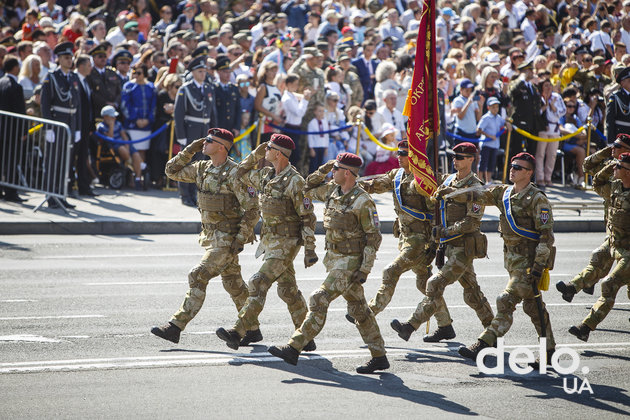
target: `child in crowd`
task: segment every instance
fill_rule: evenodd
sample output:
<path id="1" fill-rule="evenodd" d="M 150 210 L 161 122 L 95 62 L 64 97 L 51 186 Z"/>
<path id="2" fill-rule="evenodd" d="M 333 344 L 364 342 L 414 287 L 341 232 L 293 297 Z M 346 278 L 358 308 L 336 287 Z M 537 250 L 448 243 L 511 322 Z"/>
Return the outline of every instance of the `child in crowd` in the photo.
<path id="1" fill-rule="evenodd" d="M 394 152 L 390 151 L 379 146 L 376 151 L 374 161 L 367 165 L 364 174 L 365 176 L 383 174 L 391 170 L 399 167 L 397 156 Z M 382 127 L 382 131 L 380 140 L 384 145 L 395 148 L 397 144 L 396 138 L 398 134 L 398 130 L 391 123 L 384 123 Z"/>
<path id="2" fill-rule="evenodd" d="M 497 152 L 500 146 L 500 143 L 498 134 L 506 121 L 498 114 L 500 105 L 500 101 L 495 97 L 490 97 L 487 102 L 488 110 L 481 118 L 477 126 L 477 135 L 480 135 L 481 144 L 481 148 L 479 170 L 480 179 L 486 183 L 491 183 L 496 166 Z"/>
<path id="3" fill-rule="evenodd" d="M 312 173 L 320 167 L 324 162 L 327 156 L 327 152 L 329 143 L 329 133 L 320 133 L 329 130 L 329 126 L 327 121 L 325 118 L 325 109 L 323 105 L 317 105 L 314 111 L 315 117 L 308 123 L 307 130 L 310 133 L 316 132 L 321 134 L 308 134 L 308 142 L 310 161 L 309 168 L 309 172 Z"/>
<path id="4" fill-rule="evenodd" d="M 338 108 L 339 96 L 335 91 L 328 91 L 325 96 L 326 100 L 325 117 L 331 130 L 345 126 L 346 126 L 346 119 L 342 110 Z M 339 153 L 343 153 L 347 151 L 347 141 L 349 138 L 349 132 L 345 131 L 337 131 L 329 134 L 329 144 L 327 156 L 327 160 L 335 159 Z"/>
<path id="5" fill-rule="evenodd" d="M 102 108 L 101 115 L 104 120 L 97 125 L 97 132 L 105 136 L 118 140 L 129 141 L 129 137 L 123 128 L 121 123 L 115 119 L 119 114 L 112 105 L 108 105 Z M 142 171 L 146 166 L 137 150 L 134 148 L 133 144 L 125 144 L 115 143 L 110 145 L 122 160 L 127 164 L 131 159 L 135 176 L 134 183 L 136 190 L 142 190 Z"/>

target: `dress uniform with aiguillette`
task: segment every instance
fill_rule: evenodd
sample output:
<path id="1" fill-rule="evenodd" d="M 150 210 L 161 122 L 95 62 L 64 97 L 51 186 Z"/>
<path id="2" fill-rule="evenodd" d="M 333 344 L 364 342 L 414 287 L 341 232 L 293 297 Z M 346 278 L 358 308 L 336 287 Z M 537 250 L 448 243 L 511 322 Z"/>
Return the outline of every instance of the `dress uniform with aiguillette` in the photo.
<path id="1" fill-rule="evenodd" d="M 630 92 L 621 86 L 616 92 L 611 95 L 607 103 L 606 110 L 606 135 L 608 139 L 615 139 L 619 133 L 630 134 Z M 627 67 L 619 73 L 616 78 L 617 83 L 621 85 L 624 80 L 630 79 L 630 67 Z"/>
<path id="2" fill-rule="evenodd" d="M 215 85 L 215 97 L 217 113 L 217 126 L 233 131 L 240 131 L 241 125 L 241 120 L 242 112 L 240 104 L 240 94 L 236 85 L 230 82 L 223 84 L 218 81 Z M 214 69 L 217 70 L 229 69 L 230 65 L 230 61 L 227 56 L 221 55 L 217 59 Z"/>
<path id="3" fill-rule="evenodd" d="M 205 136 L 210 126 L 218 124 L 214 96 L 214 91 L 211 85 L 206 82 L 199 84 L 194 80 L 190 80 L 182 85 L 178 91 L 175 101 L 174 110 L 175 133 L 177 141 L 180 145 L 185 146 L 197 139 Z M 189 205 L 194 205 L 196 201 L 196 187 L 195 183 L 178 182 L 179 190 L 183 203 Z M 190 71 L 206 67 L 206 56 L 199 56 L 191 61 L 188 67 Z M 194 159 L 202 159 L 202 154 L 198 153 Z"/>

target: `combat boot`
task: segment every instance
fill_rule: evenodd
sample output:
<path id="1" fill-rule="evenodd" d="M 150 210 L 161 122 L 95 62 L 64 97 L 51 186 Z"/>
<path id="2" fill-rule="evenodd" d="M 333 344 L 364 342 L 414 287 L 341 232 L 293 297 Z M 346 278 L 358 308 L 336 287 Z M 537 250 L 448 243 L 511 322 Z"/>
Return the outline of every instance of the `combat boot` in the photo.
<path id="1" fill-rule="evenodd" d="M 423 339 L 424 342 L 431 342 L 433 343 L 438 342 L 441 340 L 447 340 L 455 338 L 456 334 L 451 324 L 447 326 L 443 327 L 439 327 L 433 334 L 424 336 Z"/>
<path id="2" fill-rule="evenodd" d="M 238 350 L 241 339 L 240 335 L 236 330 L 232 329 L 226 330 L 222 327 L 218 329 L 217 328 L 216 333 L 217 337 L 226 342 L 228 347 L 234 350 Z"/>
<path id="3" fill-rule="evenodd" d="M 551 349 L 546 351 L 547 356 L 546 357 L 546 366 L 550 366 L 552 365 L 551 360 L 552 357 L 555 352 L 555 349 Z M 535 361 L 531 363 L 529 363 L 529 366 L 533 368 L 535 370 L 539 370 L 540 366 L 540 357 L 537 357 Z"/>
<path id="4" fill-rule="evenodd" d="M 481 340 L 477 340 L 477 342 L 473 344 L 468 347 L 463 346 L 458 349 L 458 353 L 462 356 L 470 359 L 476 361 L 479 352 L 485 348 L 490 347 L 490 345 L 485 342 Z"/>
<path id="5" fill-rule="evenodd" d="M 272 346 L 268 348 L 268 352 L 277 357 L 292 365 L 297 365 L 298 360 L 300 352 L 295 349 L 289 345 L 285 345 L 280 347 Z"/>
<path id="6" fill-rule="evenodd" d="M 590 327 L 583 323 L 581 323 L 577 326 L 573 326 L 569 328 L 569 333 L 573 335 L 579 339 L 585 342 L 587 342 L 591 331 Z"/>
<path id="7" fill-rule="evenodd" d="M 562 293 L 562 297 L 565 301 L 570 302 L 571 302 L 574 296 L 577 292 L 577 291 L 573 285 L 568 285 L 561 281 L 560 281 L 556 283 L 556 289 L 560 292 Z"/>
<path id="8" fill-rule="evenodd" d="M 593 295 L 594 293 L 594 289 L 595 285 L 592 285 L 592 286 L 584 288 L 583 287 L 583 292 L 589 295 Z"/>
<path id="9" fill-rule="evenodd" d="M 372 357 L 367 363 L 356 368 L 356 372 L 362 374 L 369 374 L 373 373 L 377 370 L 382 370 L 389 369 L 390 365 L 386 356 Z"/>
<path id="10" fill-rule="evenodd" d="M 306 352 L 310 352 L 315 351 L 317 347 L 314 341 L 315 340 L 310 340 L 302 350 Z"/>
<path id="11" fill-rule="evenodd" d="M 399 337 L 406 341 L 408 341 L 411 335 L 415 330 L 411 324 L 407 322 L 402 323 L 395 319 L 389 325 L 397 332 Z"/>
<path id="12" fill-rule="evenodd" d="M 239 345 L 240 346 L 247 346 L 251 344 L 252 343 L 256 343 L 262 341 L 263 339 L 260 329 L 256 329 L 256 330 L 247 331 L 244 337 L 240 340 Z"/>
<path id="13" fill-rule="evenodd" d="M 180 338 L 181 329 L 170 322 L 164 325 L 159 327 L 155 326 L 151 329 L 151 333 L 159 337 L 174 343 L 178 343 Z"/>
<path id="14" fill-rule="evenodd" d="M 349 321 L 350 323 L 355 324 L 355 319 L 350 314 L 346 313 L 345 315 L 345 319 Z"/>

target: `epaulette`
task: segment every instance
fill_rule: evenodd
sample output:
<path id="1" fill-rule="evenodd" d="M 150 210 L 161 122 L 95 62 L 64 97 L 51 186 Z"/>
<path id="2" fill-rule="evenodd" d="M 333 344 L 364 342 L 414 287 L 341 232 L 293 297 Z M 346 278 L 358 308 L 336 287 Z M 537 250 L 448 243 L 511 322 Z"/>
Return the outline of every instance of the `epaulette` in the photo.
<path id="1" fill-rule="evenodd" d="M 116 72 L 116 68 L 111 66 L 106 66 L 106 68 L 104 69 L 109 70 L 113 72 Z"/>

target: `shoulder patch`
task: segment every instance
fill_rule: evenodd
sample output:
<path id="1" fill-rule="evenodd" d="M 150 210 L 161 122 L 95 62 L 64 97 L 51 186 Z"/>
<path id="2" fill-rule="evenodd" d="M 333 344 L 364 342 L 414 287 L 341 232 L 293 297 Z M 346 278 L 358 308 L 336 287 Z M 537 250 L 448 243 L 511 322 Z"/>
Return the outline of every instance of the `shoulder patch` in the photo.
<path id="1" fill-rule="evenodd" d="M 303 202 L 304 207 L 306 210 L 310 210 L 312 208 L 312 204 L 310 199 L 306 197 L 304 197 Z"/>
<path id="2" fill-rule="evenodd" d="M 542 207 L 540 215 L 540 219 L 543 224 L 546 224 L 549 220 L 550 215 L 549 214 L 549 209 L 543 208 Z"/>
<path id="3" fill-rule="evenodd" d="M 256 196 L 256 189 L 251 186 L 248 186 L 247 189 L 248 194 L 252 197 L 252 198 Z"/>
<path id="4" fill-rule="evenodd" d="M 481 209 L 481 205 L 477 203 L 473 203 L 472 205 L 472 209 L 473 213 L 479 213 Z"/>
<path id="5" fill-rule="evenodd" d="M 375 226 L 378 228 L 380 225 L 379 217 L 378 216 L 377 211 L 373 211 L 373 213 L 372 215 Z"/>

